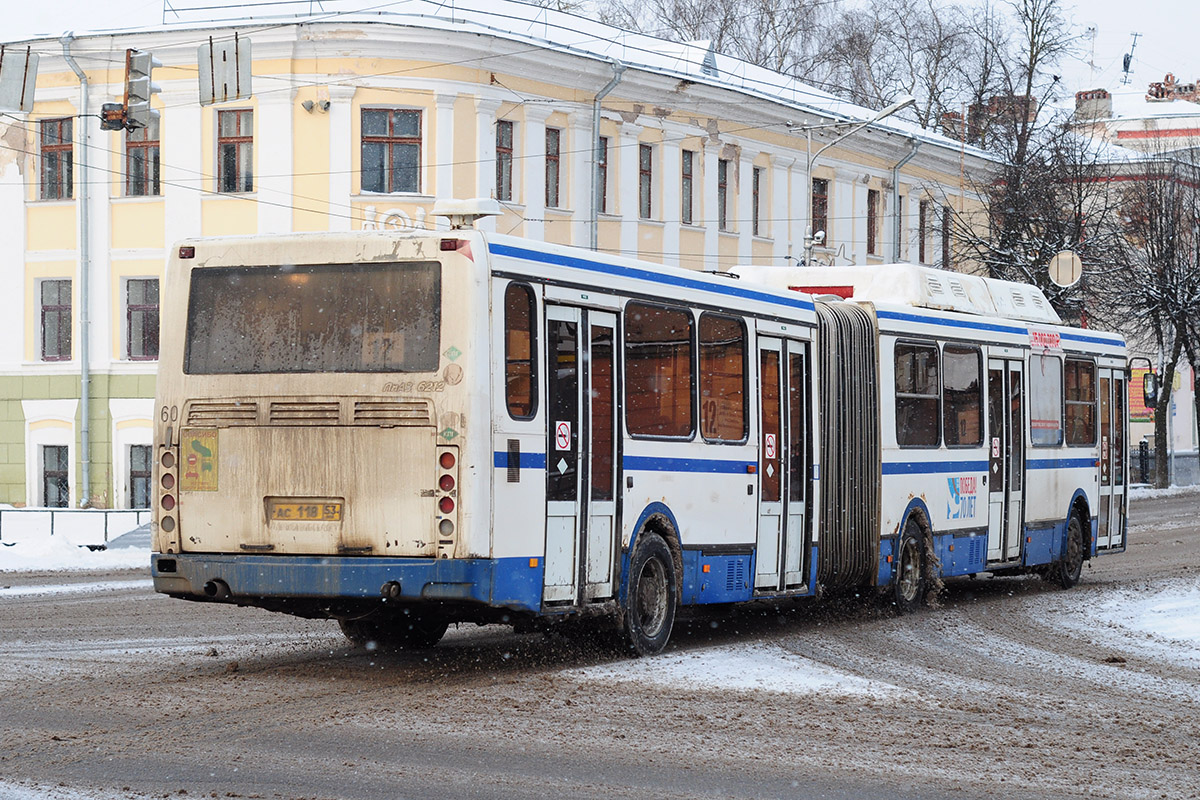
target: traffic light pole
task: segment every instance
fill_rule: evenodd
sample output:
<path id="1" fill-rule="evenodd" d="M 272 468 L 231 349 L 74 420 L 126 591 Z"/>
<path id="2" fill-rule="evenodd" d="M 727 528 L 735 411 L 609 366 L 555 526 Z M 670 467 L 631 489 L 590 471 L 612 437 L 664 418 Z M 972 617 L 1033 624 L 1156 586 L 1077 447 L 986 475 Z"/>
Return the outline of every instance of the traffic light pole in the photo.
<path id="1" fill-rule="evenodd" d="M 64 58 L 80 81 L 80 111 L 78 159 L 79 179 L 76 183 L 79 227 L 78 244 L 80 267 L 79 289 L 80 315 L 80 345 L 79 349 L 81 386 L 80 405 L 81 423 L 80 434 L 81 474 L 82 480 L 81 505 L 90 505 L 91 496 L 90 471 L 91 454 L 90 449 L 90 315 L 89 311 L 90 241 L 89 209 L 90 201 L 89 148 L 89 86 L 86 74 L 77 64 L 70 53 L 70 44 L 74 39 L 73 33 L 69 32 L 60 37 Z"/>

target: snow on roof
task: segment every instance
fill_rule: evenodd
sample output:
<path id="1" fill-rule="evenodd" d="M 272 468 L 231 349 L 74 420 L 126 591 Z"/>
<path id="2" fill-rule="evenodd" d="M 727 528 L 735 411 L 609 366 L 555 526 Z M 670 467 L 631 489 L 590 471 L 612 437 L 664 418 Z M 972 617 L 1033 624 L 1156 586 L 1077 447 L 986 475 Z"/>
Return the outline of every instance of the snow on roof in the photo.
<path id="1" fill-rule="evenodd" d="M 1144 90 L 1112 92 L 1113 108 L 1112 121 L 1131 120 L 1155 118 L 1190 117 L 1200 117 L 1200 104 L 1186 100 L 1152 101 L 1146 99 Z"/>
<path id="2" fill-rule="evenodd" d="M 249 16 L 252 10 L 235 17 L 225 16 L 230 10 L 219 6 L 206 7 L 202 19 L 142 28 L 130 28 L 76 33 L 76 38 L 97 35 L 113 36 L 170 31 L 255 26 L 279 27 L 294 24 L 388 24 L 446 30 L 464 30 L 606 61 L 618 60 L 629 67 L 685 78 L 691 82 L 729 89 L 833 120 L 859 121 L 873 117 L 877 110 L 854 104 L 795 78 L 709 49 L 707 42 L 680 43 L 626 30 L 581 16 L 510 0 L 409 0 L 387 10 L 338 12 L 342 0 L 323 0 L 323 13 L 299 13 L 276 16 Z M 872 125 L 877 128 L 968 153 L 974 157 L 994 161 L 993 155 L 904 119 L 889 117 Z M 284 7 L 309 3 L 283 3 Z"/>

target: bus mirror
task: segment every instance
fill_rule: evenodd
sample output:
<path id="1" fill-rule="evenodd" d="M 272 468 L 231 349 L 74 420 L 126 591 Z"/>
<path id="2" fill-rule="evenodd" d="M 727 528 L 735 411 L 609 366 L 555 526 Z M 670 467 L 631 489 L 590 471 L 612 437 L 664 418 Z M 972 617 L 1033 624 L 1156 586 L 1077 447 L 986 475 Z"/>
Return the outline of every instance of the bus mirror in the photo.
<path id="1" fill-rule="evenodd" d="M 1153 371 L 1145 373 L 1143 381 L 1143 392 L 1145 405 L 1149 407 L 1153 407 L 1157 405 L 1158 394 L 1157 389 L 1157 376 Z"/>

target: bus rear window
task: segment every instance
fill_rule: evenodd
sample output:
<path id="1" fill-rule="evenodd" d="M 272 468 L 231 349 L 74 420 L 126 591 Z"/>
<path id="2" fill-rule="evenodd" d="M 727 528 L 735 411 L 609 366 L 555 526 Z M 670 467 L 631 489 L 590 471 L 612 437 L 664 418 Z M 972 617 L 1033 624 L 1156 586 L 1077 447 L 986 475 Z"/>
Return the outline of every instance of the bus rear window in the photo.
<path id="1" fill-rule="evenodd" d="M 191 276 L 184 371 L 188 374 L 306 373 L 337 372 L 432 372 L 438 368 L 440 344 L 440 265 L 436 262 L 381 263 L 213 268 L 194 269 Z"/>

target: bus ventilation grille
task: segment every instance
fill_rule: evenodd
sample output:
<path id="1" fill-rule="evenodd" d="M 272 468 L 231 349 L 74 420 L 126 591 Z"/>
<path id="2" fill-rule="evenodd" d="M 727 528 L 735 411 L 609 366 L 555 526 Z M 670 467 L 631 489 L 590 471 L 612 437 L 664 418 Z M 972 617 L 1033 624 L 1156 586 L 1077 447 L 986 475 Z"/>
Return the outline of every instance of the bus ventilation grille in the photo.
<path id="1" fill-rule="evenodd" d="M 408 426 L 423 426 L 433 424 L 429 403 L 425 401 L 355 401 L 353 420 L 355 425 Z"/>
<path id="2" fill-rule="evenodd" d="M 340 405 L 337 401 L 323 402 L 271 402 L 270 407 L 270 425 L 336 425 L 340 420 Z"/>
<path id="3" fill-rule="evenodd" d="M 216 428 L 256 425 L 257 421 L 257 403 L 253 402 L 225 401 L 221 402 L 195 402 L 190 404 L 186 420 L 189 426 Z"/>
<path id="4" fill-rule="evenodd" d="M 729 562 L 727 570 L 726 589 L 727 592 L 733 592 L 742 589 L 746 581 L 746 562 L 742 559 L 737 559 Z"/>

